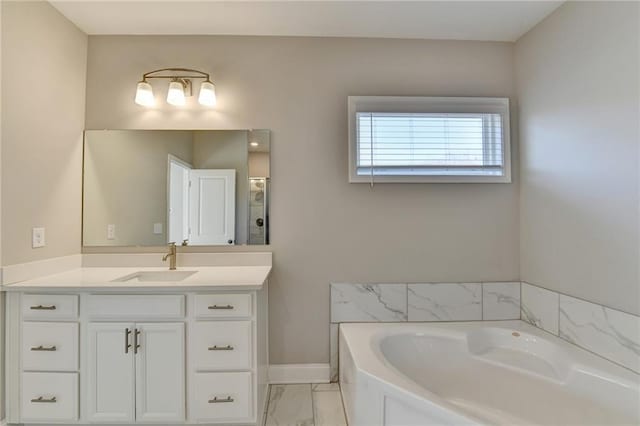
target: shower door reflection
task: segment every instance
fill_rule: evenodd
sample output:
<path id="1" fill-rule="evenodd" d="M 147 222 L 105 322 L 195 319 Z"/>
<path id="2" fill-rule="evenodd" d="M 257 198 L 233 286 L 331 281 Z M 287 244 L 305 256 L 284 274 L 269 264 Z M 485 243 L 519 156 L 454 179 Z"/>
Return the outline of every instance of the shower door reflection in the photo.
<path id="1" fill-rule="evenodd" d="M 249 206 L 249 244 L 269 244 L 268 225 L 267 227 L 268 219 L 269 179 L 264 177 L 250 177 Z"/>

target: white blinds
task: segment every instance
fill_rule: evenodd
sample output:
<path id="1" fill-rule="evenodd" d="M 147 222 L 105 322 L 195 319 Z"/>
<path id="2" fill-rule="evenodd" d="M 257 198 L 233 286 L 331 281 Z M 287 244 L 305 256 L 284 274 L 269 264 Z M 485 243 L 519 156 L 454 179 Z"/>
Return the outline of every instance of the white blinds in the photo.
<path id="1" fill-rule="evenodd" d="M 356 152 L 357 176 L 504 176 L 504 145 L 502 115 L 498 113 L 412 113 L 356 112 L 357 145 Z"/>

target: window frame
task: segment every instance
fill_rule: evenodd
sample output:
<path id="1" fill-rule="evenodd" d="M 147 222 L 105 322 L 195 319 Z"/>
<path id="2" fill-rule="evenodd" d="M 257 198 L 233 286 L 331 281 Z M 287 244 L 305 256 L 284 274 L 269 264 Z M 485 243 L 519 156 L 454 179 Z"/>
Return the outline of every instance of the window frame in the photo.
<path id="1" fill-rule="evenodd" d="M 349 183 L 367 183 L 371 184 L 380 183 L 511 183 L 511 144 L 509 98 L 489 97 L 438 97 L 394 96 L 348 96 L 348 119 L 349 133 L 348 142 L 349 164 Z M 358 126 L 357 113 L 378 113 L 497 113 L 501 115 L 503 136 L 502 145 L 504 174 L 502 176 L 476 175 L 378 175 L 357 175 L 358 147 Z"/>

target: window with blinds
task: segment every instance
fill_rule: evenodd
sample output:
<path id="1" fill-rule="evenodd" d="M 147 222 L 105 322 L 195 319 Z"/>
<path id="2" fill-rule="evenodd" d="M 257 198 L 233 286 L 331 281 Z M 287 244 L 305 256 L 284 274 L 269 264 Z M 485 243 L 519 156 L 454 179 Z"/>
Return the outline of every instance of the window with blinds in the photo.
<path id="1" fill-rule="evenodd" d="M 350 137 L 351 182 L 510 182 L 508 122 L 508 100 L 500 98 L 421 98 L 373 97 L 356 97 L 357 101 L 350 100 L 350 122 L 355 137 Z"/>

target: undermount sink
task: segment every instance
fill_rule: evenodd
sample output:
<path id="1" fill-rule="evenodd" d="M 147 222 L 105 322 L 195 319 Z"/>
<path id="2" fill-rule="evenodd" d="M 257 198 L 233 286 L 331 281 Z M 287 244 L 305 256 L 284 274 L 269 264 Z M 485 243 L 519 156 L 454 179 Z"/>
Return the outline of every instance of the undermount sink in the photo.
<path id="1" fill-rule="evenodd" d="M 186 271 L 166 270 L 164 271 L 138 271 L 115 279 L 111 282 L 128 282 L 132 281 L 143 282 L 175 282 L 182 281 L 198 271 Z"/>

